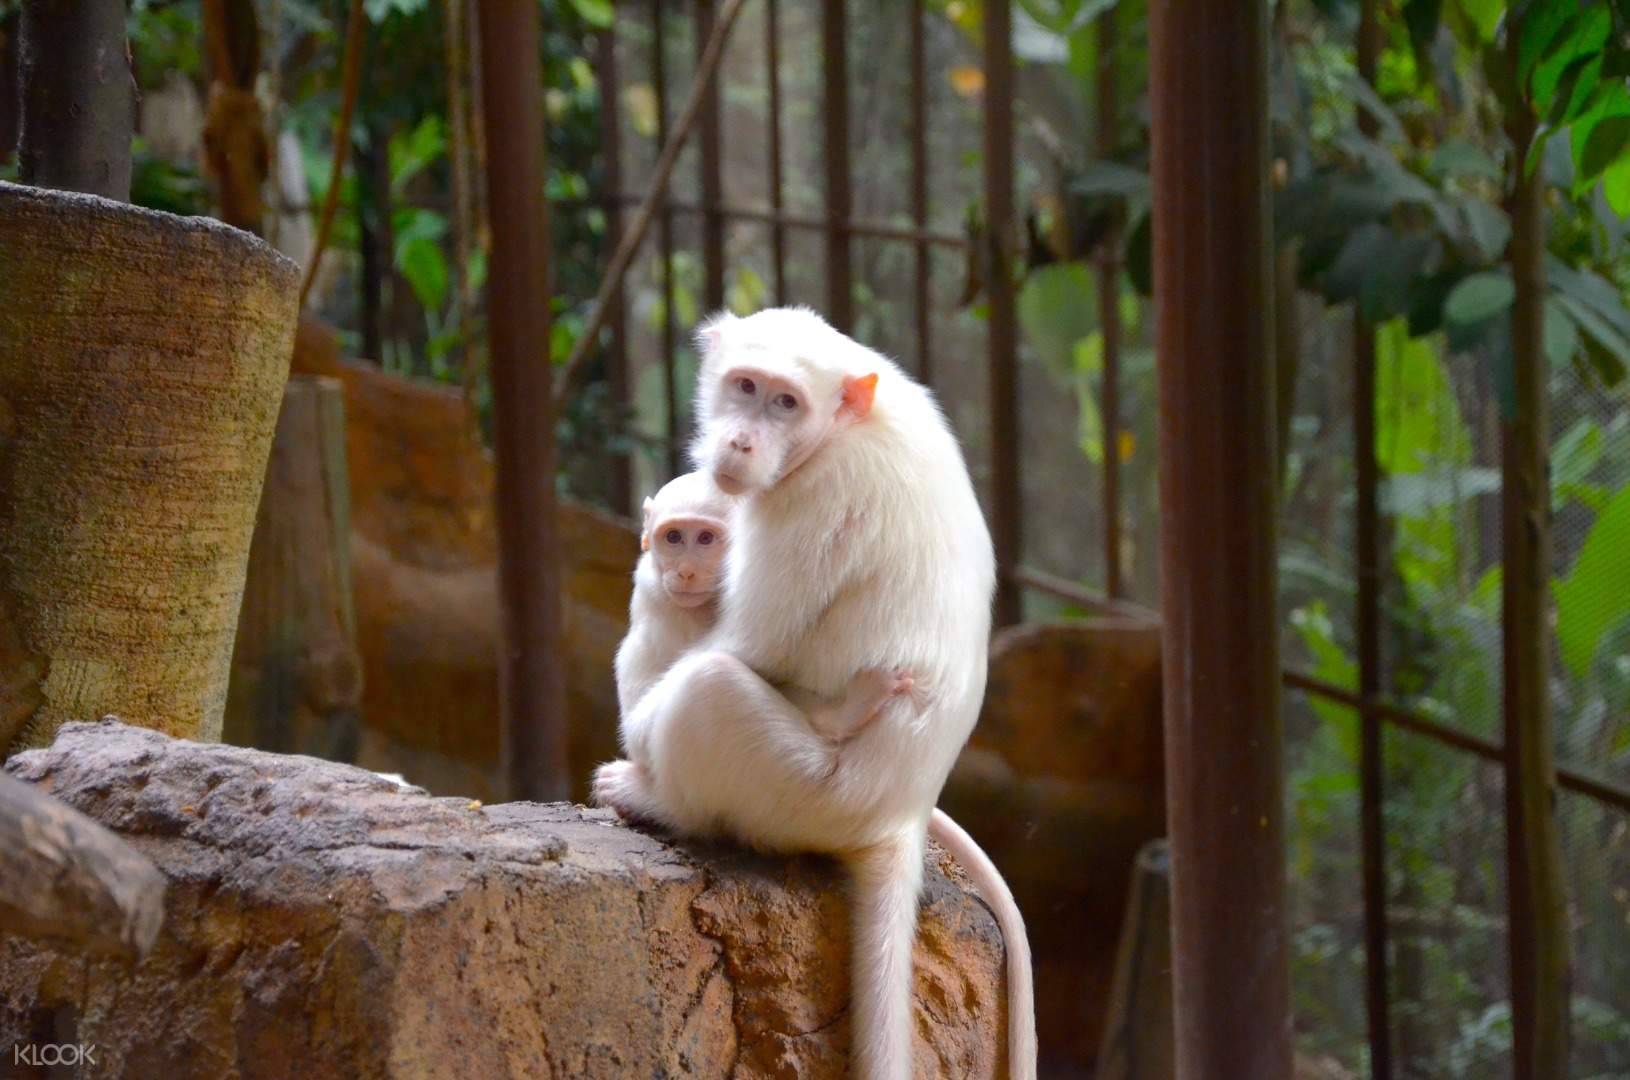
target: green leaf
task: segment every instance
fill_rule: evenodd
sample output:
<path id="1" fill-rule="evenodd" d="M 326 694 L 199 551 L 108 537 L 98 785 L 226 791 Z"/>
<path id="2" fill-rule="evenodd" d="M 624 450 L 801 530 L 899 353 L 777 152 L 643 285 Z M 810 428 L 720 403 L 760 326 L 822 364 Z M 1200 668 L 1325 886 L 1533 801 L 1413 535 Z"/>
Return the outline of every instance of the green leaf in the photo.
<path id="1" fill-rule="evenodd" d="M 1624 376 L 1626 368 L 1630 368 L 1630 343 L 1609 320 L 1603 318 L 1599 312 L 1568 294 L 1557 294 L 1557 300 L 1573 318 L 1585 339 L 1593 360 L 1606 383 L 1612 385 Z"/>
<path id="2" fill-rule="evenodd" d="M 1608 168 L 1621 160 L 1626 147 L 1630 142 L 1630 115 L 1615 115 L 1603 118 L 1592 126 L 1585 137 L 1579 156 L 1578 182 L 1589 184 Z"/>
<path id="3" fill-rule="evenodd" d="M 1620 489 L 1593 524 L 1568 575 L 1554 586 L 1557 614 L 1557 638 L 1563 662 L 1576 677 L 1585 678 L 1602 637 L 1630 614 L 1630 532 L 1630 484 Z"/>
<path id="4" fill-rule="evenodd" d="M 1560 3 L 1548 4 L 1542 3 L 1528 6 L 1521 24 L 1518 52 L 1517 72 L 1520 83 L 1526 86 L 1537 64 L 1553 43 L 1562 37 L 1574 14 L 1573 5 Z"/>
<path id="5" fill-rule="evenodd" d="M 1612 18 L 1605 6 L 1588 6 L 1578 12 L 1533 70 L 1530 87 L 1536 111 L 1543 115 L 1548 113 L 1563 76 L 1579 57 L 1599 54 L 1607 41 L 1612 29 Z M 1540 8 L 1572 6 L 1563 4 L 1540 4 Z"/>
<path id="6" fill-rule="evenodd" d="M 1469 276 L 1458 284 L 1445 301 L 1444 316 L 1447 321 L 1465 326 L 1477 324 L 1502 313 L 1510 307 L 1515 297 L 1515 286 L 1505 272 L 1486 272 Z"/>
<path id="7" fill-rule="evenodd" d="M 1053 263 L 1032 271 L 1025 279 L 1016 301 L 1017 313 L 1021 329 L 1039 357 L 1056 372 L 1071 371 L 1073 351 L 1076 345 L 1096 328 L 1095 281 L 1085 262 Z"/>
<path id="8" fill-rule="evenodd" d="M 1428 171 L 1437 176 L 1467 176 L 1499 181 L 1503 178 L 1500 167 L 1488 153 L 1481 148 L 1465 140 L 1451 139 L 1440 144 L 1434 153 Z"/>
<path id="9" fill-rule="evenodd" d="M 1543 324 L 1544 346 L 1548 362 L 1552 368 L 1564 367 L 1572 360 L 1580 345 L 1579 333 L 1576 325 L 1564 306 L 1553 297 L 1547 297 L 1545 302 Z"/>
<path id="10" fill-rule="evenodd" d="M 1603 172 L 1601 179 L 1604 197 L 1612 211 L 1622 218 L 1630 218 L 1630 156 L 1625 156 L 1616 161 Z"/>
<path id="11" fill-rule="evenodd" d="M 1418 57 L 1427 56 L 1436 37 L 1441 14 L 1442 0 L 1405 0 L 1402 11 L 1412 45 Z"/>
<path id="12" fill-rule="evenodd" d="M 441 117 L 432 114 L 427 116 L 412 130 L 399 132 L 391 139 L 387 150 L 392 194 L 399 195 L 413 178 L 445 154 L 448 145 Z"/>
<path id="13" fill-rule="evenodd" d="M 1477 32 L 1479 39 L 1485 44 L 1493 41 L 1505 6 L 1503 0 L 1462 0 L 1461 7 Z"/>
<path id="14" fill-rule="evenodd" d="M 395 262 L 398 270 L 408 282 L 421 306 L 430 311 L 439 311 L 447 293 L 449 275 L 445 257 L 436 243 L 420 236 L 397 244 Z"/>
<path id="15" fill-rule="evenodd" d="M 571 5 L 580 17 L 591 26 L 598 29 L 607 29 L 613 25 L 615 15 L 612 0 L 571 0 Z"/>
<path id="16" fill-rule="evenodd" d="M 1124 265 L 1129 278 L 1138 292 L 1145 296 L 1152 296 L 1152 215 L 1146 212 L 1129 233 L 1124 250 Z"/>
<path id="17" fill-rule="evenodd" d="M 1403 320 L 1392 320 L 1375 328 L 1377 386 L 1375 455 L 1382 470 L 1390 476 L 1418 473 L 1436 464 L 1467 465 L 1471 456 L 1470 436 L 1462 419 L 1456 393 L 1432 340 L 1410 337 Z"/>
<path id="18" fill-rule="evenodd" d="M 1502 210 L 1474 197 L 1460 200 L 1458 208 L 1465 227 L 1465 234 L 1472 242 L 1483 260 L 1493 262 L 1502 256 L 1510 239 L 1511 233 L 1510 219 Z"/>
<path id="19" fill-rule="evenodd" d="M 1550 452 L 1550 472 L 1553 489 L 1585 483 L 1601 458 L 1604 441 L 1601 426 L 1591 418 L 1585 417 L 1575 422 L 1556 442 Z"/>

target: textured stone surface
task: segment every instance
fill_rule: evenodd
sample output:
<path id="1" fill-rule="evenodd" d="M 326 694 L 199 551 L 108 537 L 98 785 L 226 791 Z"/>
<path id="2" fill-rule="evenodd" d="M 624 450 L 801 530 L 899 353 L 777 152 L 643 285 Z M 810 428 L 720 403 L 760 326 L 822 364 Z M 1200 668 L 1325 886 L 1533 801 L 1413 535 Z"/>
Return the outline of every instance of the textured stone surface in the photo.
<path id="1" fill-rule="evenodd" d="M 128 838 L 171 879 L 165 924 L 154 952 L 133 970 L 0 936 L 0 1053 L 20 1041 L 76 1041 L 98 1045 L 99 1075 L 137 1077 L 713 1077 L 842 1077 L 847 1045 L 847 910 L 840 871 L 822 859 L 771 860 L 729 849 L 676 846 L 617 824 L 606 813 L 560 804 L 474 805 L 467 799 L 433 798 L 345 765 L 169 739 L 155 732 L 105 722 L 65 727 L 53 747 L 16 756 L 5 766 Z M 917 952 L 917 1076 L 993 1077 L 1003 1034 L 999 941 L 992 917 L 940 867 L 929 872 Z"/>

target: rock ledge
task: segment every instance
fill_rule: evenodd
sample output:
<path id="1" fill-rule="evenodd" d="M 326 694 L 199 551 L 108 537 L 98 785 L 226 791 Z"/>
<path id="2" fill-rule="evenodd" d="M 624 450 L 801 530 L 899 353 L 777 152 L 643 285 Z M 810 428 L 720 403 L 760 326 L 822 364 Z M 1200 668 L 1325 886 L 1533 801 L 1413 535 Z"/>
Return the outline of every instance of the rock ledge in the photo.
<path id="1" fill-rule="evenodd" d="M 847 1062 L 847 907 L 841 872 L 823 859 L 764 859 L 732 849 L 673 844 L 622 826 L 607 813 L 564 804 L 481 804 L 404 789 L 363 769 L 313 759 L 189 742 L 107 720 L 64 727 L 52 747 L 19 755 L 4 766 L 126 837 L 170 880 L 164 929 L 153 952 L 135 968 L 68 955 L 49 946 L 0 934 L 0 1053 L 21 1042 L 95 1043 L 99 1075 L 142 1077 L 839 1077 Z M 995 1077 L 1002 1030 L 1001 944 L 989 911 L 939 867 L 930 868 L 917 946 L 917 1076 Z"/>

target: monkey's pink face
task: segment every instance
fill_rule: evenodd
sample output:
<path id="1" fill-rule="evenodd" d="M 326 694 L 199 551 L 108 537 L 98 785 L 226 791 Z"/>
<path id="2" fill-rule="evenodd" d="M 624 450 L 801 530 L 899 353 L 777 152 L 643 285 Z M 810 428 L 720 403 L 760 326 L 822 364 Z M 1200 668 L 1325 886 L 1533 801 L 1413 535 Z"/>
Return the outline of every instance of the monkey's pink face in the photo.
<path id="1" fill-rule="evenodd" d="M 697 607 L 709 601 L 718 589 L 728 537 L 725 525 L 716 519 L 703 516 L 670 516 L 657 521 L 648 527 L 647 542 L 653 555 L 663 588 L 672 602 L 681 607 Z"/>
<path id="2" fill-rule="evenodd" d="M 704 441 L 705 462 L 720 490 L 732 495 L 769 489 L 784 473 L 790 471 L 825 434 L 835 410 L 831 402 L 815 401 L 808 384 L 786 372 L 776 372 L 760 366 L 734 366 L 722 375 L 714 397 L 712 414 Z"/>

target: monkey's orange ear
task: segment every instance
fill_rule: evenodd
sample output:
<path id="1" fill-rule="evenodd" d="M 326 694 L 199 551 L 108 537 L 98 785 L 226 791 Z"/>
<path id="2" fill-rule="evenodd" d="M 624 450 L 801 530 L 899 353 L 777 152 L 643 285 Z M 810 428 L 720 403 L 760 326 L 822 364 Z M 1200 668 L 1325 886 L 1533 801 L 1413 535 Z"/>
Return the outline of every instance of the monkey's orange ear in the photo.
<path id="1" fill-rule="evenodd" d="M 648 531 L 642 531 L 640 542 L 642 553 L 649 551 L 650 544 Z"/>
<path id="2" fill-rule="evenodd" d="M 698 327 L 696 337 L 698 352 L 705 357 L 713 353 L 720 345 L 724 327 L 736 320 L 736 316 L 727 309 L 710 317 Z"/>
<path id="3" fill-rule="evenodd" d="M 873 406 L 879 375 L 874 372 L 861 377 L 845 376 L 843 383 L 842 403 L 841 408 L 849 413 L 857 420 L 863 420 L 868 416 Z"/>

